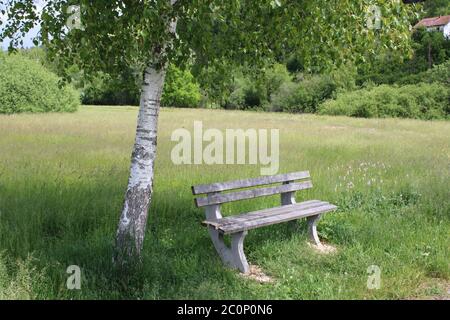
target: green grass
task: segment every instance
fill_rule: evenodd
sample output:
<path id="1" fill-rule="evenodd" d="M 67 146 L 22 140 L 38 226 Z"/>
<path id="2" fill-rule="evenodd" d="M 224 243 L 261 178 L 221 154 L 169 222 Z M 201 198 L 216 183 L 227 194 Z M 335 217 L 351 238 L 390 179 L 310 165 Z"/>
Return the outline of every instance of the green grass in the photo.
<path id="1" fill-rule="evenodd" d="M 113 242 L 126 185 L 137 112 L 136 108 L 116 107 L 84 107 L 76 114 L 56 114 L 0 116 L 0 299 L 31 298 L 49 299 L 126 298 L 153 299 L 376 299 L 397 299 L 426 295 L 421 288 L 428 282 L 447 284 L 450 277 L 450 122 L 440 121 L 353 119 L 340 117 L 203 110 L 165 109 L 161 113 L 154 200 L 150 211 L 143 263 L 126 272 L 114 270 L 111 262 Z M 251 231 L 246 240 L 246 251 L 250 262 L 258 265 L 276 281 L 270 284 L 262 284 L 240 277 L 236 272 L 224 269 L 201 222 L 204 212 L 194 207 L 190 185 L 259 176 L 259 166 L 174 166 L 170 160 L 172 130 L 182 127 L 191 129 L 195 120 L 203 120 L 205 128 L 280 128 L 280 173 L 310 169 L 315 187 L 311 190 L 297 193 L 297 200 L 320 199 L 336 203 L 341 210 L 325 217 L 319 225 L 321 237 L 338 248 L 338 254 L 322 256 L 307 247 L 304 221 L 294 228 L 287 223 Z M 223 210 L 226 215 L 280 204 L 278 196 L 226 205 Z M 67 267 L 74 264 L 82 268 L 82 291 L 66 290 Z M 377 264 L 382 270 L 380 290 L 367 290 L 367 267 Z M 426 289 L 434 294 L 443 294 L 437 289 Z"/>

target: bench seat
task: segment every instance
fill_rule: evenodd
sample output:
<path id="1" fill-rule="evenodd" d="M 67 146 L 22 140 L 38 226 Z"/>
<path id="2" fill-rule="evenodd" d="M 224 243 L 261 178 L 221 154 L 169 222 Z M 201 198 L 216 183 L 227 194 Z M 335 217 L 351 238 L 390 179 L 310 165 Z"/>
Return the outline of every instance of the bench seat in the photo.
<path id="1" fill-rule="evenodd" d="M 260 210 L 248 213 L 227 217 L 213 221 L 204 221 L 204 225 L 210 225 L 223 234 L 232 234 L 257 228 L 289 221 L 312 216 L 336 210 L 337 206 L 330 204 L 330 203 L 318 200 L 312 200 L 294 204 Z"/>

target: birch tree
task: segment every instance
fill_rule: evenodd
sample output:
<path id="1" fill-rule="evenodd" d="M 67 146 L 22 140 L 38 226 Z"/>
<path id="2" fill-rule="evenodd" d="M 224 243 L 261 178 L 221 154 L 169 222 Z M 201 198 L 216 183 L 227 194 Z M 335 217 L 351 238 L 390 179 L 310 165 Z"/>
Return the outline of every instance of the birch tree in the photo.
<path id="1" fill-rule="evenodd" d="M 349 0 L 257 0 L 94 0 L 50 0 L 46 1 L 18 0 L 0 0 L 0 8 L 2 16 L 0 40 L 10 39 L 10 50 L 21 46 L 23 38 L 28 31 L 39 24 L 41 30 L 34 43 L 45 46 L 49 56 L 63 69 L 75 63 L 81 67 L 86 76 L 102 71 L 111 74 L 118 73 L 125 67 L 134 66 L 142 81 L 141 95 L 134 148 L 132 152 L 129 180 L 116 234 L 117 261 L 121 263 L 141 254 L 146 229 L 148 212 L 153 193 L 154 167 L 157 147 L 158 117 L 167 66 L 170 61 L 182 66 L 192 61 L 207 68 L 214 66 L 225 68 L 233 64 L 245 64 L 257 65 L 261 62 L 272 60 L 292 49 L 301 54 L 306 63 L 319 63 L 325 67 L 352 61 L 365 61 L 368 57 L 379 54 L 381 50 L 408 53 L 410 48 L 409 33 L 410 28 L 409 19 L 414 10 L 414 6 L 407 6 L 398 1 L 370 0 L 359 1 Z"/>

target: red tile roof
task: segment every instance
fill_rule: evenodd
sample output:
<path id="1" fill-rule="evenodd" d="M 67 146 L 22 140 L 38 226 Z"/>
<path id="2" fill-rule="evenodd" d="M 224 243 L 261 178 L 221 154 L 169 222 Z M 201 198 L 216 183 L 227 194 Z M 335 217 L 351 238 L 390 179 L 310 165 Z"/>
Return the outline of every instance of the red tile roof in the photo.
<path id="1" fill-rule="evenodd" d="M 443 16 L 427 18 L 423 19 L 416 24 L 415 27 L 422 27 L 420 26 L 429 27 L 436 27 L 445 25 L 449 23 L 450 21 L 450 15 L 446 15 L 448 16 Z"/>

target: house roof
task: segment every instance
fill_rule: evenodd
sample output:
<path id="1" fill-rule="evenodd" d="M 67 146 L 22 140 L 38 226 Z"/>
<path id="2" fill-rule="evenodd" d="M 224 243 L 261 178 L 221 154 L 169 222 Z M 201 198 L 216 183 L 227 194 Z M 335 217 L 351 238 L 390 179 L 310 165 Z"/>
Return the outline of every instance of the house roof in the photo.
<path id="1" fill-rule="evenodd" d="M 416 24 L 415 27 L 422 27 L 420 26 L 427 27 L 436 27 L 445 25 L 449 23 L 450 21 L 450 15 L 445 15 L 447 16 L 443 16 L 427 18 L 423 19 Z"/>

